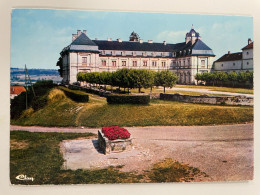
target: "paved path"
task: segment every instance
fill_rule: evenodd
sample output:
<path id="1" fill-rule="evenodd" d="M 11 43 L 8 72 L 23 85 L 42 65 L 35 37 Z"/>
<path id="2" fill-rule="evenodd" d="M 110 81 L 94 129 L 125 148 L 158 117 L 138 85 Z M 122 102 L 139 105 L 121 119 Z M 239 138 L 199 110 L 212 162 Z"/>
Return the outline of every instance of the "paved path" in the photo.
<path id="1" fill-rule="evenodd" d="M 249 180 L 253 178 L 253 123 L 248 124 L 227 125 L 209 126 L 171 126 L 149 127 L 129 127 L 127 128 L 131 134 L 135 148 L 133 153 L 127 155 L 122 153 L 114 154 L 109 158 L 100 157 L 94 164 L 98 162 L 99 166 L 105 165 L 124 164 L 123 171 L 140 171 L 150 169 L 151 165 L 166 158 L 171 158 L 198 168 L 202 171 L 206 172 L 210 177 L 201 179 L 204 181 L 222 181 Z M 11 130 L 24 130 L 34 132 L 88 132 L 97 133 L 98 129 L 86 128 L 75 128 L 71 127 L 67 128 L 55 127 L 29 127 L 11 126 Z M 82 154 L 77 149 L 75 153 L 69 155 L 75 155 L 72 160 L 67 162 L 71 169 L 84 168 L 89 160 L 88 156 L 82 159 Z M 83 147 L 83 152 L 85 146 L 82 141 L 76 142 L 67 144 L 70 148 L 66 150 L 75 150 L 76 145 Z M 95 152 L 95 149 L 88 143 L 92 150 L 89 154 L 91 158 Z M 73 162 L 76 158 L 80 159 L 81 163 Z"/>
<path id="2" fill-rule="evenodd" d="M 239 96 L 254 97 L 254 95 L 253 94 L 249 94 L 235 93 L 229 92 L 215 91 L 211 89 L 197 88 L 181 88 L 175 87 L 173 88 L 167 88 L 167 90 L 171 90 L 175 91 L 173 90 L 180 91 L 188 91 L 195 92 L 206 93 L 217 94 L 215 95 L 221 94 L 233 96 Z"/>

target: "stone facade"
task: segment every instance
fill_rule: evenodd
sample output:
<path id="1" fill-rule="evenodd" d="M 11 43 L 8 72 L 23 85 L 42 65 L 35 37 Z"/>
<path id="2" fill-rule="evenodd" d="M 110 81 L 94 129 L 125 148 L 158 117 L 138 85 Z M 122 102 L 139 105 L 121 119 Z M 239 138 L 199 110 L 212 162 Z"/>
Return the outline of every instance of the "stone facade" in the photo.
<path id="1" fill-rule="evenodd" d="M 242 105 L 253 106 L 253 98 L 249 97 L 241 96 L 227 96 L 229 97 L 223 96 L 210 96 L 204 95 L 196 96 L 190 95 L 172 94 L 162 94 L 161 92 L 160 97 L 161 100 L 178 101 L 186 102 L 197 103 L 214 104 L 233 105 Z"/>
<path id="2" fill-rule="evenodd" d="M 72 34 L 72 43 L 61 51 L 60 65 L 59 63 L 61 73 L 63 78 L 63 83 L 70 84 L 77 81 L 76 76 L 78 72 L 99 72 L 106 71 L 113 72 L 121 68 L 140 69 L 147 69 L 156 71 L 169 70 L 176 73 L 179 77 L 178 83 L 187 84 L 196 84 L 195 77 L 196 73 L 210 72 L 212 68 L 213 60 L 215 56 L 213 52 L 206 44 L 202 42 L 200 35 L 193 28 L 186 35 L 185 42 L 174 44 L 164 42 L 160 43 L 155 43 L 151 40 L 145 42 L 138 37 L 133 39 L 130 35 L 130 41 L 122 41 L 120 38 L 114 41 L 110 38 L 107 40 L 90 40 L 87 36 L 85 31 L 81 32 L 79 29 L 76 34 Z"/>

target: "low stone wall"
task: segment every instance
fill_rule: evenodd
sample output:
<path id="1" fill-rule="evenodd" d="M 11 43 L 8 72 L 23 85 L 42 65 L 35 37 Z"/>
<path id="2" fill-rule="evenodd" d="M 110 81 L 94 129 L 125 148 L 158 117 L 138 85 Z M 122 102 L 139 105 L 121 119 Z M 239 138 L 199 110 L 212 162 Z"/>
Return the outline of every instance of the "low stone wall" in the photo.
<path id="1" fill-rule="evenodd" d="M 244 105 L 253 106 L 253 98 L 249 97 L 241 96 L 214 96 L 202 95 L 198 96 L 188 95 L 182 95 L 177 93 L 175 94 L 165 94 L 161 93 L 160 95 L 160 99 L 162 100 L 177 101 L 187 102 L 196 103 L 215 104 L 226 105 Z"/>
<path id="2" fill-rule="evenodd" d="M 104 154 L 108 154 L 112 153 L 121 152 L 132 149 L 132 139 L 128 138 L 129 139 L 124 139 L 110 140 L 105 137 L 101 130 L 99 130 L 98 133 L 98 140 L 99 148 Z"/>

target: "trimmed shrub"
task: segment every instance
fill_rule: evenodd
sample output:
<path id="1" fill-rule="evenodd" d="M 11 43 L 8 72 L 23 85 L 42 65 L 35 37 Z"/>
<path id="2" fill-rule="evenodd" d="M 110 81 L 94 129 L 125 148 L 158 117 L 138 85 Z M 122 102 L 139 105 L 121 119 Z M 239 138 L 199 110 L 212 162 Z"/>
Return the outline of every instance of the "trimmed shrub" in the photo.
<path id="1" fill-rule="evenodd" d="M 59 89 L 63 90 L 67 97 L 68 97 L 73 100 L 77 102 L 88 102 L 89 100 L 89 96 L 84 92 L 77 90 L 72 90 L 65 87 L 59 87 Z"/>
<path id="2" fill-rule="evenodd" d="M 105 98 L 107 98 L 107 102 L 110 104 L 141 104 L 145 105 L 149 104 L 150 100 L 150 96 L 144 95 L 139 96 L 135 95 L 136 96 L 132 95 L 110 95 Z"/>

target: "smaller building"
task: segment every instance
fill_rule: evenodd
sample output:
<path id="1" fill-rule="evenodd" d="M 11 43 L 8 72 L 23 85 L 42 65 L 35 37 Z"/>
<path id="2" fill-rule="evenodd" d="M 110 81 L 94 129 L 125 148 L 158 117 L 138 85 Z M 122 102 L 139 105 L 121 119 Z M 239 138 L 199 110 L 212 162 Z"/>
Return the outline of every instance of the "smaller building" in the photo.
<path id="1" fill-rule="evenodd" d="M 10 98 L 13 99 L 14 99 L 15 96 L 17 96 L 21 93 L 25 91 L 26 91 L 24 87 L 25 86 L 10 86 Z"/>
<path id="2" fill-rule="evenodd" d="M 246 72 L 253 71 L 253 43 L 250 38 L 249 40 L 248 38 L 248 45 L 241 49 L 242 51 L 243 52 L 231 53 L 230 54 L 230 50 L 227 54 L 224 55 L 214 62 L 214 71 L 217 72 L 238 72 L 236 73 L 242 72 Z"/>

